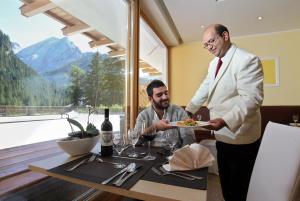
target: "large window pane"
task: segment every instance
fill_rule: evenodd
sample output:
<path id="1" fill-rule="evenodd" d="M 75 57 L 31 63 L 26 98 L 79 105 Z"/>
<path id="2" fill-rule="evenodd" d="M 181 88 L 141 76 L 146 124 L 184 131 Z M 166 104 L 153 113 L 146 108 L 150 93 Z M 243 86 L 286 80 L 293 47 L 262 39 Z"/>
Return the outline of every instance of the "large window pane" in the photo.
<path id="1" fill-rule="evenodd" d="M 163 81 L 168 85 L 168 79 L 167 74 L 168 76 L 167 63 L 167 49 L 165 46 L 144 20 L 140 17 L 140 52 L 139 75 L 139 108 L 143 108 L 149 105 L 148 98 L 145 89 L 147 85 L 150 81 L 154 79 L 158 79 Z"/>
<path id="2" fill-rule="evenodd" d="M 103 109 L 109 106 L 111 113 L 111 120 L 116 131 L 123 129 L 125 114 L 124 104 L 125 96 L 125 60 L 127 37 L 127 20 L 128 10 L 126 1 L 120 0 L 109 1 L 81 0 L 53 0 L 54 5 L 43 13 L 33 14 L 26 9 L 22 9 L 22 16 L 19 7 L 29 5 L 32 1 L 1 0 L 0 5 L 0 125 L 1 135 L 0 149 L 26 144 L 65 137 L 71 131 L 66 119 L 61 118 L 63 113 L 68 115 L 86 126 L 90 112 L 89 122 L 94 123 L 99 130 L 103 119 Z"/>

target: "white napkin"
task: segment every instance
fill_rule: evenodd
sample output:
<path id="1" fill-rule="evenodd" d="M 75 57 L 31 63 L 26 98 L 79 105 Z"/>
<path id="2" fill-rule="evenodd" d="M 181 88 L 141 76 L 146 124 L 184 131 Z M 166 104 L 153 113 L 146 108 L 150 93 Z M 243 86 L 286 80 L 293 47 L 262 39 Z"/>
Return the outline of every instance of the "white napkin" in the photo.
<path id="1" fill-rule="evenodd" d="M 171 157 L 168 164 L 163 165 L 163 168 L 167 170 L 168 171 L 178 171 L 191 170 L 210 166 L 212 165 L 214 160 L 215 160 L 213 155 L 212 154 L 209 149 L 202 145 L 195 143 L 194 143 L 190 145 L 187 145 L 175 151 L 174 155 L 172 156 Z"/>

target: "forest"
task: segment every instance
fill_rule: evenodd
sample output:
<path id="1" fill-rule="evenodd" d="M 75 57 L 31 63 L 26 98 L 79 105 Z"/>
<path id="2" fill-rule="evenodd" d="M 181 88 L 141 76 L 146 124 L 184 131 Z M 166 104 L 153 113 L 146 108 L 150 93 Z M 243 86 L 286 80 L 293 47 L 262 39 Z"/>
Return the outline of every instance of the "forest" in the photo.
<path id="1" fill-rule="evenodd" d="M 14 53 L 12 47 L 12 43 L 7 35 L 0 30 L 0 106 L 64 106 L 68 105 L 81 106 L 89 105 L 94 107 L 118 105 L 123 105 L 124 99 L 125 76 L 124 73 L 124 60 L 117 58 L 112 58 L 96 53 L 94 54 L 90 63 L 85 70 L 79 66 L 72 65 L 70 72 L 66 73 L 70 81 L 67 86 L 59 86 L 54 82 L 46 79 L 32 68 L 21 61 Z"/>

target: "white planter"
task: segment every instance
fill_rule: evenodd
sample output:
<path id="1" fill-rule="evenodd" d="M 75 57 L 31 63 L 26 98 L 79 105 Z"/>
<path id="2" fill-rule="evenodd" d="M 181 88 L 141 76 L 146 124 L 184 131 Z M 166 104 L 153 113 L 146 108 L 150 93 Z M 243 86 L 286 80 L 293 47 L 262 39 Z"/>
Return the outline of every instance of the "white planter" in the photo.
<path id="1" fill-rule="evenodd" d="M 94 147 L 98 141 L 99 139 L 99 135 L 97 135 L 97 136 L 89 138 L 78 139 L 70 140 L 61 140 L 57 141 L 58 146 L 71 156 L 76 156 L 85 154 L 90 152 Z"/>

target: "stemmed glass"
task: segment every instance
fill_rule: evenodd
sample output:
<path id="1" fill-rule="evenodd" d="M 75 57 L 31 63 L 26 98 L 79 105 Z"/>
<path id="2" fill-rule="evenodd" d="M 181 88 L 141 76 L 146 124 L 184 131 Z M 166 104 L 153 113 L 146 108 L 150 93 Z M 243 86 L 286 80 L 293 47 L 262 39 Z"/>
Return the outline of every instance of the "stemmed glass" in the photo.
<path id="1" fill-rule="evenodd" d="M 179 136 L 178 133 L 177 129 L 170 129 L 166 131 L 165 130 L 165 135 L 166 141 L 168 145 L 170 148 L 170 154 L 173 154 L 175 149 L 175 145 L 177 144 Z"/>
<path id="2" fill-rule="evenodd" d="M 123 151 L 125 147 L 125 142 L 123 137 L 121 133 L 118 132 L 113 134 L 113 140 L 114 148 L 118 155 L 119 157 Z M 124 168 L 126 165 L 120 162 L 119 162 L 113 166 L 116 168 Z"/>
<path id="3" fill-rule="evenodd" d="M 143 122 L 141 132 L 142 136 L 143 134 L 144 140 L 145 138 L 148 142 L 148 152 L 147 156 L 146 156 L 142 159 L 149 160 L 155 160 L 156 158 L 156 157 L 151 155 L 151 141 L 155 138 L 156 134 L 156 131 L 154 130 L 150 130 L 146 131 L 146 122 Z"/>
<path id="4" fill-rule="evenodd" d="M 292 118 L 295 124 L 296 127 L 297 125 L 297 123 L 299 119 L 299 115 L 298 114 L 294 114 L 293 116 L 292 114 Z"/>
<path id="5" fill-rule="evenodd" d="M 139 132 L 135 130 L 131 129 L 129 129 L 128 132 L 128 138 L 131 145 L 133 145 L 133 152 L 128 155 L 130 157 L 137 158 L 138 156 L 138 155 L 135 151 L 135 146 L 138 141 L 139 137 Z"/>

